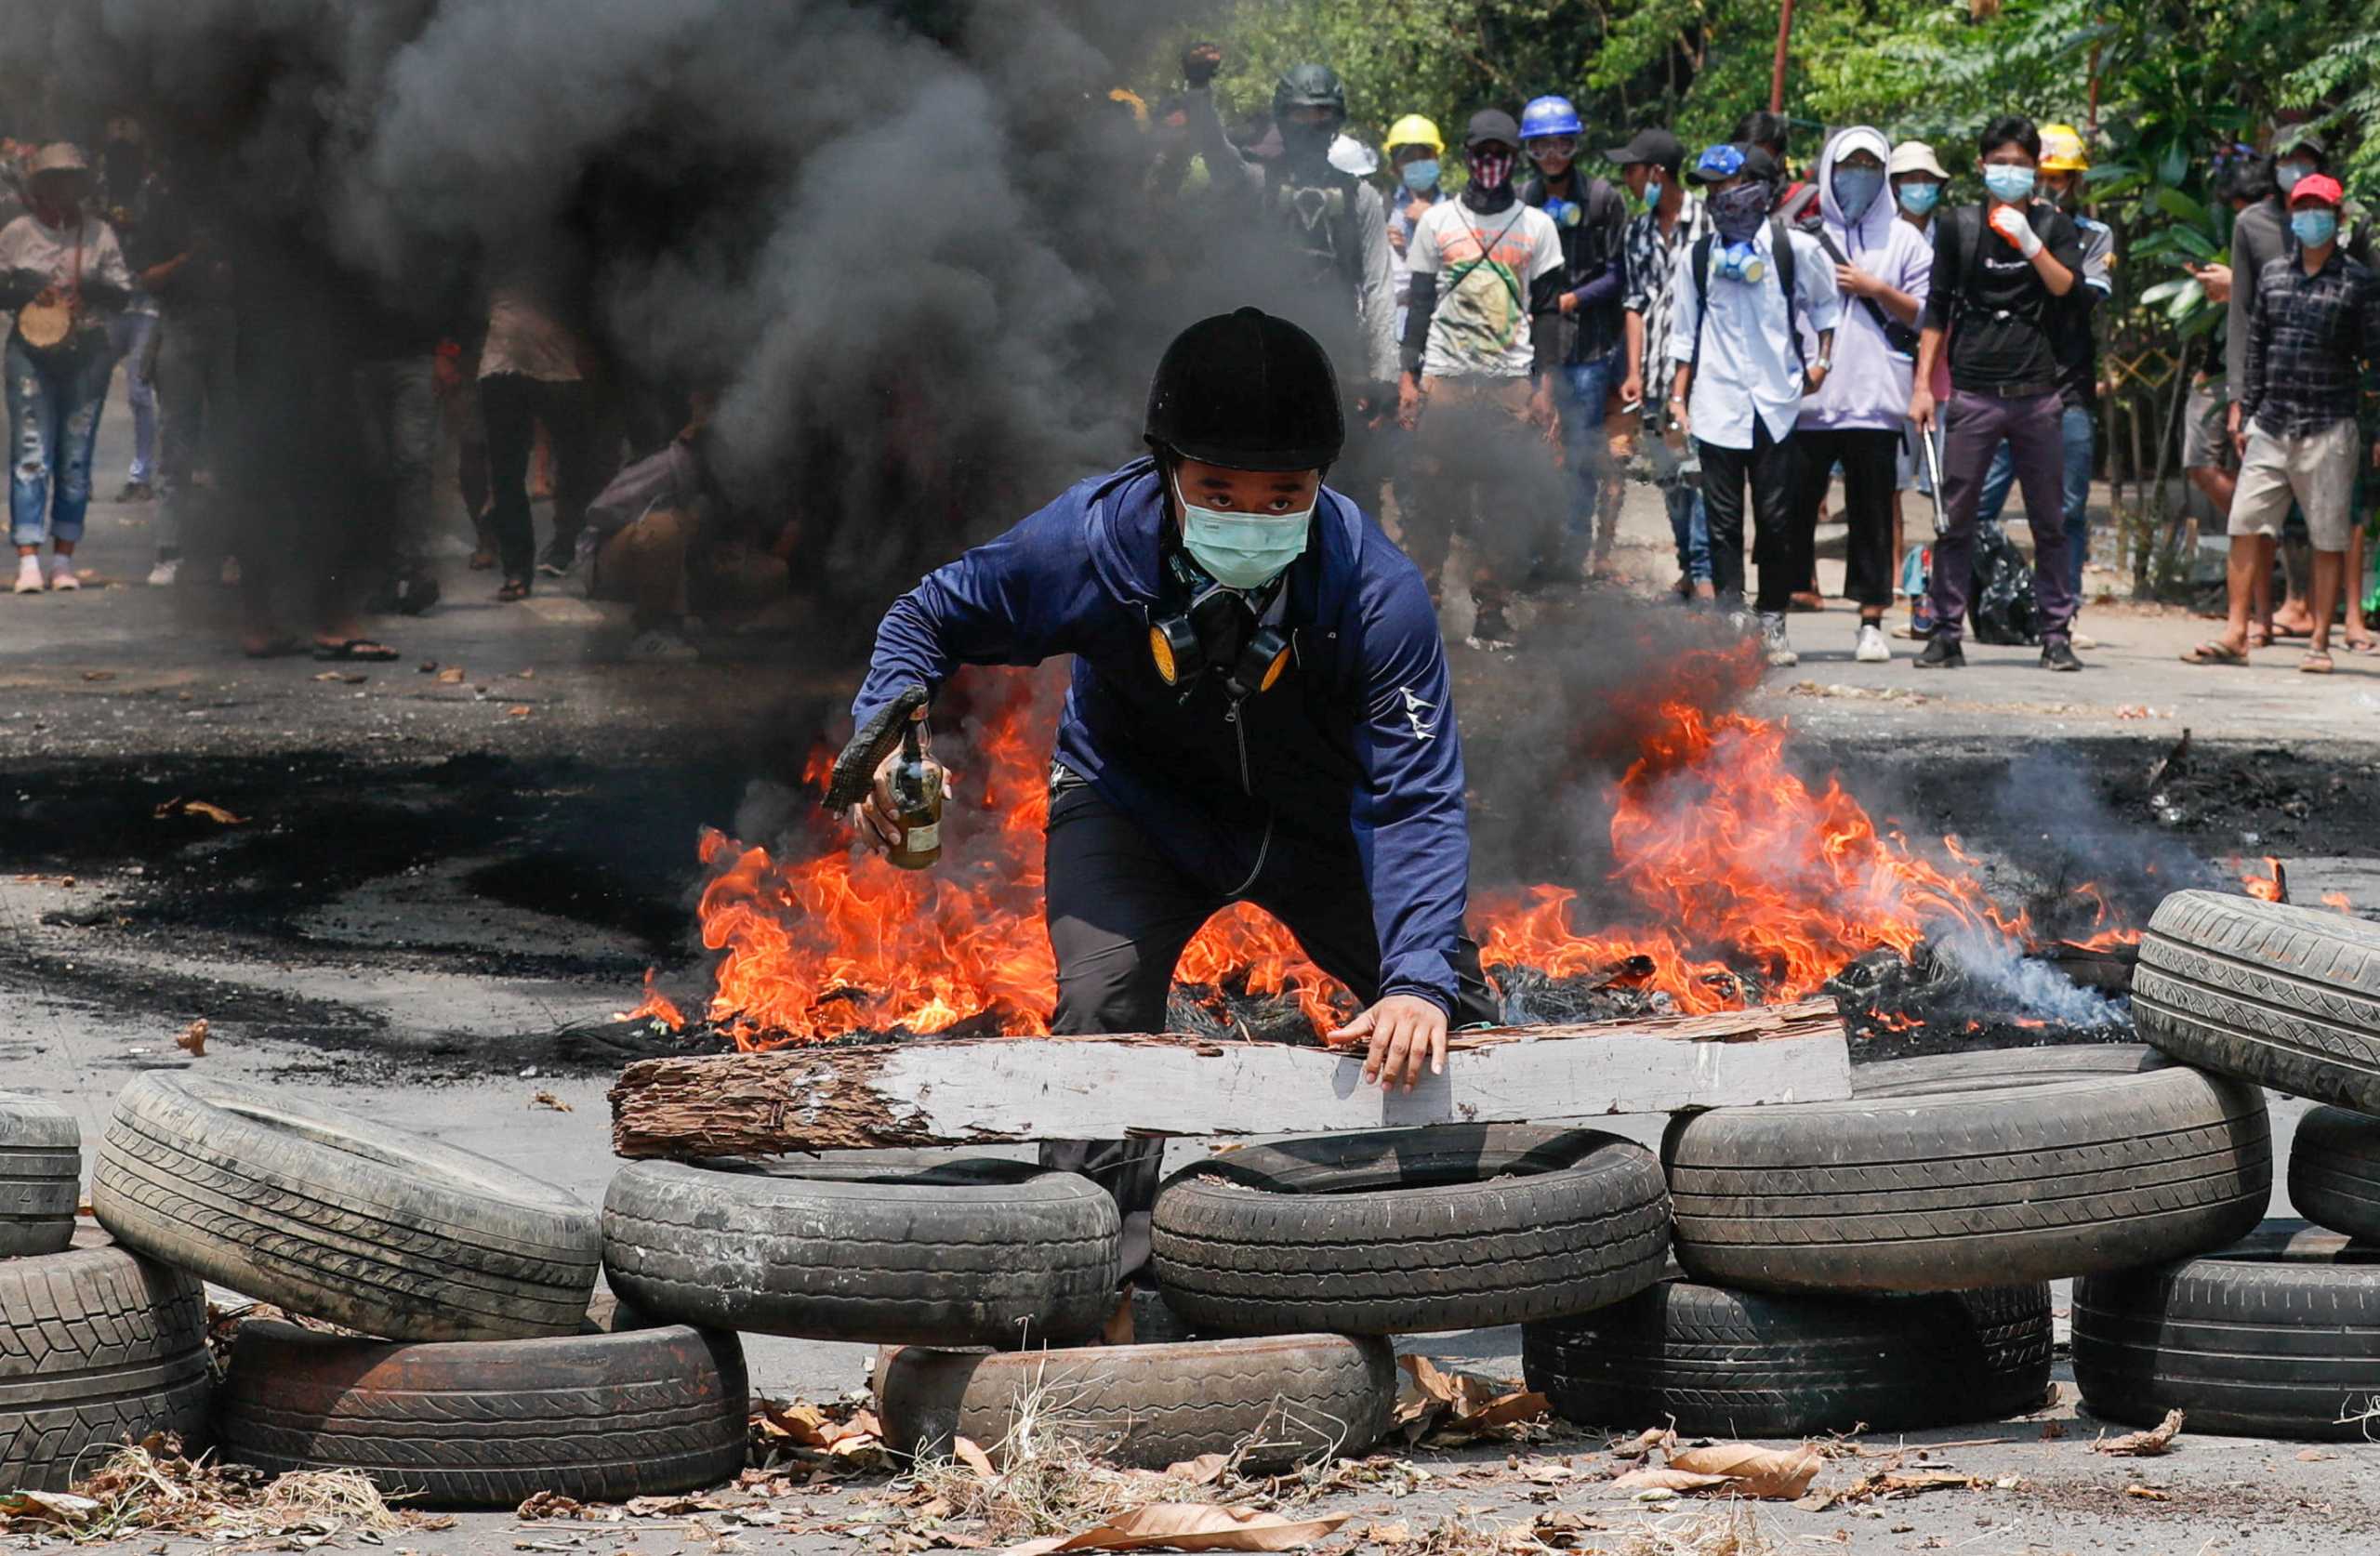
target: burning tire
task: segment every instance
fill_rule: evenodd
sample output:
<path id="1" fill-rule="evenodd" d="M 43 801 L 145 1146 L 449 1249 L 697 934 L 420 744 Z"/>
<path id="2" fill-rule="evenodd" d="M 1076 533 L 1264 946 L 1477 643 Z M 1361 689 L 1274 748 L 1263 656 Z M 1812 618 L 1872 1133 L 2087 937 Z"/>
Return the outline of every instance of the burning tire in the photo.
<path id="1" fill-rule="evenodd" d="M 1668 1145 L 1678 1261 L 1698 1280 L 1766 1291 L 1925 1292 L 2052 1279 L 2166 1260 L 2229 1244 L 2254 1228 L 2268 1202 L 2271 1169 L 2268 1118 L 2258 1088 L 2174 1065 L 2140 1073 L 2001 1088 L 1707 1112 L 1673 1127 Z"/>
<path id="2" fill-rule="evenodd" d="M 1029 1423 L 1046 1438 L 1066 1439 L 1126 1467 L 1160 1468 L 1205 1454 L 1244 1452 L 1250 1469 L 1280 1468 L 1317 1455 L 1363 1453 L 1387 1431 L 1396 1394 L 1396 1373 L 1390 1346 L 1380 1338 L 1303 1333 L 1278 1337 L 986 1354 L 907 1346 L 883 1360 L 879 1370 L 879 1412 L 887 1443 L 898 1451 L 926 1457 L 949 1454 L 955 1437 L 965 1436 L 998 1457 L 1012 1447 L 1020 1426 Z"/>
<path id="3" fill-rule="evenodd" d="M 80 1182 L 80 1131 L 73 1116 L 56 1104 L 36 1097 L 0 1092 L 0 1257 L 53 1254 L 68 1247 L 72 1239 Z"/>
<path id="4" fill-rule="evenodd" d="M 274 1474 L 298 1470 L 357 1470 L 388 1492 L 442 1507 L 509 1509 L 541 1489 L 588 1502 L 691 1490 L 733 1479 L 745 1464 L 748 1402 L 745 1360 L 736 1336 L 679 1325 L 499 1342 L 399 1343 L 333 1337 L 272 1321 L 242 1325 L 219 1398 L 219 1444 L 226 1457 Z"/>
<path id="5" fill-rule="evenodd" d="M 1989 1049 L 1856 1065 L 1851 1070 L 1851 1094 L 1859 1099 L 1898 1098 L 1931 1093 L 1988 1091 L 2104 1075 L 2131 1075 L 2165 1067 L 2175 1062 L 2153 1048 L 2138 1044 L 2069 1044 L 2019 1048 Z"/>
<path id="6" fill-rule="evenodd" d="M 2356 1419 L 2380 1400 L 2380 1251 L 2308 1227 L 2304 1222 L 2273 1220 L 2230 1248 L 2176 1264 L 2090 1277 L 2076 1284 L 2072 1307 L 2072 1363 L 2084 1405 L 2096 1415 L 2130 1424 L 2155 1425 L 2170 1408 L 2184 1410 L 2190 1431 L 2295 1439 L 2364 1439 L 2370 1421 Z"/>
<path id="7" fill-rule="evenodd" d="M 2288 1175 L 2288 1198 L 2298 1212 L 2318 1225 L 2350 1237 L 2380 1243 L 2380 1121 L 2337 1108 L 2317 1107 L 2304 1115 L 2293 1139 Z"/>
<path id="8" fill-rule="evenodd" d="M 205 1442 L 212 1372 L 206 1350 L 205 1301 L 199 1282 L 112 1245 L 103 1233 L 82 1231 L 67 1252 L 0 1261 L 0 1489 L 61 1490 L 96 1468 L 112 1447 L 156 1431 L 177 1431 L 194 1451 Z"/>
<path id="9" fill-rule="evenodd" d="M 1236 1151 L 1177 1172 L 1161 1190 L 1152 1219 L 1154 1266 L 1169 1304 L 1197 1329 L 1223 1333 L 1418 1334 L 1582 1313 L 1635 1294 L 1659 1279 L 1669 1251 L 1669 1201 L 1657 1159 L 1643 1148 L 1606 1133 L 1515 1125 L 1434 1127 L 1296 1140 Z"/>
<path id="10" fill-rule="evenodd" d="M 2150 920 L 2135 982 L 2134 1005 L 2137 1027 L 2151 1043 L 2184 1062 L 2369 1114 L 2380 1114 L 2380 928 L 2336 914 L 2201 890 L 2183 890 L 2167 895 Z"/>
<path id="11" fill-rule="evenodd" d="M 977 1159 L 935 1166 L 638 1163 L 622 1169 L 611 1182 L 602 1216 L 609 1284 L 628 1300 L 657 1316 L 723 1328 L 854 1341 L 1004 1346 L 1082 1338 L 1095 1334 L 1117 1304 L 1121 1223 L 1113 1199 L 1084 1178 L 1013 1161 Z"/>
<path id="12" fill-rule="evenodd" d="M 1580 1425 L 1629 1431 L 1671 1420 L 1682 1433 L 1735 1437 L 1788 1437 L 1856 1429 L 1914 1430 L 2000 1418 L 2041 1407 L 2049 1385 L 2053 1343 L 2050 1290 L 2045 1284 L 1932 1295 L 1852 1299 L 1759 1296 L 1679 1279 L 1581 1318 L 1524 1325 L 1522 1357 L 1527 1385 L 1546 1393 L 1554 1414 Z"/>
<path id="13" fill-rule="evenodd" d="M 562 1190 L 483 1157 L 331 1107 L 304 1103 L 245 1084 L 153 1074 L 136 1080 L 120 1097 L 99 1153 L 92 1199 L 98 1218 L 125 1245 L 249 1296 L 368 1333 L 409 1339 L 492 1339 L 569 1333 L 582 1324 L 601 1256 L 597 1218 Z"/>

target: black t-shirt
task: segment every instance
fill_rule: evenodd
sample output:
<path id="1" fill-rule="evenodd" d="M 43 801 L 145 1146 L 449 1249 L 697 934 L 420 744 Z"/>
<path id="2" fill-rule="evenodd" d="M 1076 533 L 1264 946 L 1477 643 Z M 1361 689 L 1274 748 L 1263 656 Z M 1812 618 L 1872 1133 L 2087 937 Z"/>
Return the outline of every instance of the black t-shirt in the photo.
<path id="1" fill-rule="evenodd" d="M 2029 259 L 1985 223 L 1982 208 L 1971 207 L 1950 213 L 1935 223 L 1934 279 L 1922 323 L 1930 328 L 1950 327 L 1950 369 L 1953 388 L 1977 391 L 2035 384 L 2046 390 L 2057 388 L 2060 365 L 2052 336 L 2067 314 Z M 2034 202 L 2027 218 L 2052 256 L 2075 274 L 2075 286 L 2082 286 L 2082 238 L 2075 223 L 2050 204 Z"/>

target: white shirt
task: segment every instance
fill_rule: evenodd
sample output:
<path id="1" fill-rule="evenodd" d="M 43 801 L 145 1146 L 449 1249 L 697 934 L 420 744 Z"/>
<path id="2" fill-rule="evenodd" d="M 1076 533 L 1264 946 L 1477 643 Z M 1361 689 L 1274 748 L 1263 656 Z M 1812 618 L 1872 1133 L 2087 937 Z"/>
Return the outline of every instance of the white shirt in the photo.
<path id="1" fill-rule="evenodd" d="M 1514 198 L 1506 209 L 1489 216 L 1474 212 L 1458 198 L 1447 198 L 1429 208 L 1408 239 L 1407 261 L 1411 272 L 1440 277 L 1424 349 L 1423 374 L 1431 377 L 1527 377 L 1535 360 L 1529 299 L 1535 281 L 1564 267 L 1559 232 L 1543 210 Z"/>
<path id="2" fill-rule="evenodd" d="M 74 286 L 78 280 L 93 280 L 128 294 L 135 286 L 113 229 L 101 220 L 84 215 L 77 225 L 53 230 L 29 210 L 0 229 L 0 272 L 21 270 L 43 272 L 56 287 Z"/>
<path id="3" fill-rule="evenodd" d="M 1778 442 L 1792 432 L 1804 396 L 1803 356 L 1792 336 L 1788 309 L 1772 249 L 1772 226 L 1765 221 L 1752 242 L 1766 267 L 1759 284 L 1722 280 L 1717 274 L 1725 244 L 1714 233 L 1710 261 L 1713 281 L 1706 316 L 1692 247 L 1678 254 L 1671 290 L 1673 297 L 1670 353 L 1675 364 L 1695 363 L 1698 319 L 1701 325 L 1700 352 L 1692 379 L 1688 409 L 1692 435 L 1699 441 L 1737 450 L 1754 447 L 1754 415 Z M 1795 285 L 1800 317 L 1814 333 L 1834 330 L 1840 321 L 1841 302 L 1832 262 L 1814 238 L 1789 229 L 1795 259 Z"/>

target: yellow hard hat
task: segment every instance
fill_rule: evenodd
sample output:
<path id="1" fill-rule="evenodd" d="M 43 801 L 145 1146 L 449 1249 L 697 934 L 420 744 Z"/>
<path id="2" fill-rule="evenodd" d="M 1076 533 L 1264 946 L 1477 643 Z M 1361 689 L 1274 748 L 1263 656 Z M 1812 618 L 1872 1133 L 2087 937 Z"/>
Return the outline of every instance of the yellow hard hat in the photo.
<path id="1" fill-rule="evenodd" d="M 2090 165 L 2087 151 L 2080 134 L 2071 125 L 2053 124 L 2043 126 L 2040 132 L 2042 153 L 2037 166 L 2043 172 L 2086 171 Z"/>
<path id="2" fill-rule="evenodd" d="M 1392 125 L 1383 143 L 1391 151 L 1401 145 L 1421 145 L 1429 147 L 1435 155 L 1444 155 L 1445 144 L 1440 132 L 1433 121 L 1419 114 L 1408 114 Z"/>

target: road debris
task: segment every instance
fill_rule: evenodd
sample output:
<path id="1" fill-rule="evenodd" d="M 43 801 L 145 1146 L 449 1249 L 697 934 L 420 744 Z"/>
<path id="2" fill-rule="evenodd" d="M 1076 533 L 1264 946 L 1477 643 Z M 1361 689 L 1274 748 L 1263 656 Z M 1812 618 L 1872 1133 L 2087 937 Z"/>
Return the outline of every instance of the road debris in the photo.
<path id="1" fill-rule="evenodd" d="M 192 1021 L 175 1040 L 175 1046 L 195 1057 L 205 1056 L 210 1024 L 205 1018 Z"/>
<path id="2" fill-rule="evenodd" d="M 2180 1409 L 2170 1410 L 2156 1428 L 2125 1434 L 2116 1438 L 2096 1440 L 2091 1445 L 2094 1452 L 2115 1457 L 2155 1457 L 2170 1453 L 2183 1427 L 2184 1414 Z"/>
<path id="3" fill-rule="evenodd" d="M 551 1091 L 540 1090 L 534 1093 L 528 1106 L 544 1108 L 562 1113 L 575 1112 L 573 1105 L 561 1100 Z"/>
<path id="4" fill-rule="evenodd" d="M 1667 1462 L 1625 1472 L 1609 1483 L 1610 1488 L 1649 1499 L 1714 1491 L 1754 1499 L 1792 1500 L 1803 1496 L 1824 1465 L 1824 1457 L 1817 1446 L 1806 1443 L 1795 1448 L 1772 1449 L 1743 1443 L 1727 1443 L 1679 1449 L 1673 1435 L 1663 1432 L 1661 1440 L 1646 1445 L 1647 1453 L 1658 1450 Z"/>
<path id="5" fill-rule="evenodd" d="M 248 819 L 206 800 L 177 796 L 156 806 L 152 812 L 152 819 L 165 820 L 179 816 L 195 816 L 227 825 L 244 824 Z"/>
<path id="6" fill-rule="evenodd" d="M 1403 1378 L 1392 1426 L 1409 1444 L 1443 1446 L 1486 1438 L 1514 1436 L 1519 1428 L 1547 1419 L 1549 1404 L 1543 1394 L 1510 1382 L 1466 1372 L 1444 1370 L 1429 1357 L 1414 1354 L 1397 1358 Z"/>
<path id="7" fill-rule="evenodd" d="M 1278 1513 L 1211 1504 L 1155 1503 L 1127 1511 L 1077 1534 L 1044 1536 L 1010 1546 L 1002 1556 L 1050 1556 L 1056 1552 L 1131 1550 L 1165 1549 L 1188 1551 L 1271 1552 L 1291 1550 L 1335 1533 L 1353 1515 L 1342 1513 L 1295 1521 Z"/>

